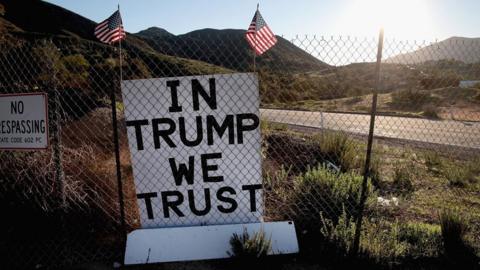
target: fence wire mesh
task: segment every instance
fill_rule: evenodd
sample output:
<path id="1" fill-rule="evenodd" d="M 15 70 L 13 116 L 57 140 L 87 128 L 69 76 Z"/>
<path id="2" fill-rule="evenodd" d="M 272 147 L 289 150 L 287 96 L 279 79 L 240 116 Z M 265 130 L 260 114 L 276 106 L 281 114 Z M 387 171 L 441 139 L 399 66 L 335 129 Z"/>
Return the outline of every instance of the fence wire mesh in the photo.
<path id="1" fill-rule="evenodd" d="M 240 30 L 214 32 L 207 34 L 193 32 L 182 36 L 138 34 L 127 38 L 123 45 L 121 67 L 118 48 L 80 39 L 36 36 L 18 34 L 18 43 L 2 41 L 0 56 L 0 93 L 47 92 L 49 100 L 50 139 L 61 143 L 51 143 L 47 151 L 25 152 L 0 151 L 0 208 L 5 217 L 1 224 L 0 254 L 9 254 L 4 263 L 8 266 L 23 267 L 67 265 L 91 261 L 121 261 L 123 244 L 116 177 L 110 92 L 116 91 L 121 165 L 127 230 L 139 229 L 141 212 L 146 210 L 135 189 L 126 123 L 129 116 L 122 101 L 119 72 L 123 71 L 123 80 L 245 72 L 253 72 L 253 57 Z M 453 40 L 440 44 L 385 40 L 375 127 L 375 144 L 370 171 L 360 248 L 362 253 L 375 258 L 398 258 L 412 256 L 436 256 L 439 252 L 433 243 L 440 240 L 439 210 L 453 207 L 470 224 L 467 238 L 473 243 L 480 243 L 479 177 L 480 119 L 480 43 Z M 378 40 L 371 38 L 298 36 L 288 41 L 282 37 L 274 48 L 255 60 L 259 84 L 261 140 L 260 145 L 261 168 L 247 169 L 232 161 L 228 168 L 249 178 L 262 177 L 264 208 L 262 219 L 266 221 L 294 220 L 302 250 L 351 249 L 355 219 L 358 215 L 372 100 L 375 87 L 375 62 Z M 241 108 L 255 102 L 239 92 L 222 100 L 228 106 Z M 193 118 L 185 122 L 186 137 L 193 140 L 198 128 Z M 137 104 L 152 109 L 169 106 L 152 97 Z M 406 236 L 416 229 L 430 237 L 426 244 Z M 161 175 L 170 167 L 153 168 L 144 160 L 145 174 Z M 234 87 L 252 88 L 254 81 L 239 79 Z M 146 97 L 157 91 L 156 86 L 145 83 Z M 237 202 L 248 200 L 247 194 L 238 194 Z M 255 158 L 256 153 L 243 153 L 242 158 Z M 201 209 L 206 203 L 197 199 L 195 203 Z M 191 153 L 200 153 L 202 149 L 188 148 Z M 221 224 L 225 222 L 220 215 L 214 223 Z M 186 146 L 175 151 L 186 151 Z"/>

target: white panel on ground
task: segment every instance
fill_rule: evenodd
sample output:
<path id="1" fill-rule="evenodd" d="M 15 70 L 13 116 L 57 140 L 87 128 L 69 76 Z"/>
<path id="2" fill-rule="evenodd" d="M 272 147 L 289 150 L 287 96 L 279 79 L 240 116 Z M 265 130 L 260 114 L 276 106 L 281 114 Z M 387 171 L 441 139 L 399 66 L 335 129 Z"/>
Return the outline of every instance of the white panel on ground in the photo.
<path id="1" fill-rule="evenodd" d="M 128 234 L 125 255 L 125 265 L 167 262 L 212 259 L 225 258 L 229 257 L 227 252 L 231 250 L 229 242 L 234 233 L 241 234 L 246 229 L 250 235 L 258 231 L 263 230 L 267 237 L 271 238 L 272 246 L 272 250 L 269 254 L 286 254 L 297 253 L 299 249 L 295 229 L 293 222 L 288 221 L 284 222 L 274 222 L 239 224 L 184 227 L 158 228 L 136 230 Z"/>

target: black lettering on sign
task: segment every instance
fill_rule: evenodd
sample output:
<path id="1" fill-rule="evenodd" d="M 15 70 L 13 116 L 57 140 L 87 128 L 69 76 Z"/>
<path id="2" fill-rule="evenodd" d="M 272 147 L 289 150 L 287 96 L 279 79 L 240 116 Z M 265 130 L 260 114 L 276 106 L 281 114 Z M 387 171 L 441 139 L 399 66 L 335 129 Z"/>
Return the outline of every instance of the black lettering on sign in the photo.
<path id="1" fill-rule="evenodd" d="M 177 191 L 163 191 L 165 192 L 161 192 L 164 216 L 165 218 L 169 218 L 170 217 L 170 213 L 169 209 L 171 209 L 180 217 L 184 217 L 184 214 L 180 211 L 181 210 L 177 207 L 182 204 L 184 200 L 184 198 L 181 192 Z M 176 199 L 172 201 L 171 202 L 168 198 L 171 197 L 176 197 Z"/>
<path id="2" fill-rule="evenodd" d="M 225 196 L 224 193 L 229 193 L 230 195 L 234 195 L 236 194 L 235 190 L 231 187 L 220 187 L 217 192 L 217 196 L 218 200 L 222 202 L 229 203 L 231 207 L 226 207 L 222 205 L 217 206 L 218 210 L 223 213 L 230 213 L 234 212 L 237 208 L 238 204 L 235 199 L 228 197 Z"/>
<path id="3" fill-rule="evenodd" d="M 46 120 L 40 120 L 40 131 L 41 133 L 45 133 L 46 128 L 45 121 Z"/>
<path id="4" fill-rule="evenodd" d="M 205 188 L 204 191 L 205 204 L 205 208 L 203 210 L 199 210 L 196 208 L 194 190 L 188 190 L 188 195 L 189 205 L 190 209 L 194 215 L 199 216 L 204 216 L 209 213 L 211 209 L 211 205 L 210 190 L 207 188 Z"/>
<path id="5" fill-rule="evenodd" d="M 186 164 L 182 163 L 179 164 L 178 169 L 174 158 L 169 158 L 169 161 L 171 169 L 175 182 L 176 186 L 181 186 L 182 184 L 182 180 L 184 177 L 187 183 L 187 184 L 192 185 L 194 182 L 194 156 L 189 156 L 189 162 L 188 168 Z"/>
<path id="6" fill-rule="evenodd" d="M 171 97 L 171 105 L 169 108 L 169 112 L 180 112 L 182 111 L 182 107 L 179 105 L 178 100 L 178 93 L 177 88 L 180 84 L 180 81 L 178 80 L 175 80 L 171 81 L 167 81 L 166 84 L 170 89 Z"/>
<path id="7" fill-rule="evenodd" d="M 218 170 L 218 165 L 215 164 L 211 165 L 208 164 L 208 161 L 212 159 L 221 159 L 222 157 L 222 153 L 210 153 L 206 154 L 202 154 L 201 157 L 201 164 L 203 177 L 203 181 L 206 182 L 219 182 L 223 181 L 223 176 L 211 176 L 209 175 L 209 171 L 214 171 Z"/>
<path id="8" fill-rule="evenodd" d="M 256 201 L 255 191 L 257 190 L 261 190 L 262 188 L 262 184 L 255 184 L 253 185 L 246 185 L 242 186 L 242 190 L 246 190 L 249 191 L 250 199 L 250 211 L 253 212 L 257 212 Z"/>
<path id="9" fill-rule="evenodd" d="M 243 144 L 243 133 L 246 131 L 251 131 L 256 129 L 259 125 L 259 119 L 257 115 L 250 113 L 247 113 L 243 114 L 238 114 L 237 117 L 237 140 L 238 144 Z M 244 124 L 244 120 L 250 120 L 253 122 L 250 124 Z"/>
<path id="10" fill-rule="evenodd" d="M 24 110 L 24 105 L 23 101 L 12 101 L 11 104 L 11 114 L 23 114 Z"/>
<path id="11" fill-rule="evenodd" d="M 147 215 L 148 219 L 154 219 L 153 211 L 152 207 L 151 198 L 157 197 L 157 193 L 156 192 L 152 192 L 150 193 L 143 193 L 137 194 L 137 198 L 140 199 L 144 199 L 145 205 L 146 205 Z"/>
<path id="12" fill-rule="evenodd" d="M 140 152 L 140 150 L 144 150 L 143 139 L 142 134 L 141 127 L 145 125 L 148 125 L 148 120 L 144 119 L 145 120 L 136 120 L 126 121 L 126 125 L 127 127 L 132 126 L 135 128 L 135 135 L 137 144 L 137 148 Z"/>
<path id="13" fill-rule="evenodd" d="M 175 143 L 174 143 L 170 137 L 175 131 L 176 127 L 175 123 L 172 119 L 166 118 L 154 118 L 156 119 L 152 119 L 152 123 L 153 135 L 155 149 L 159 149 L 160 147 L 160 137 L 162 137 L 165 142 L 172 148 L 176 147 Z M 160 130 L 159 127 L 160 124 L 166 124 L 170 127 L 164 130 Z"/>
<path id="14" fill-rule="evenodd" d="M 197 134 L 195 139 L 194 140 L 190 140 L 186 138 L 186 134 L 185 119 L 184 117 L 179 117 L 179 124 L 180 138 L 182 142 L 185 146 L 193 147 L 199 145 L 203 139 L 202 116 L 197 116 L 196 119 L 196 132 Z"/>
<path id="15" fill-rule="evenodd" d="M 197 79 L 192 79 L 192 87 L 193 109 L 196 111 L 200 110 L 199 109 L 199 95 L 201 95 L 203 99 L 212 110 L 217 110 L 216 89 L 215 78 L 211 78 L 210 77 L 209 82 L 210 93 L 208 95 L 204 88 Z"/>
<path id="16" fill-rule="evenodd" d="M 209 145 L 213 145 L 214 143 L 213 134 L 213 130 L 215 130 L 219 138 L 220 137 L 221 138 L 225 133 L 228 129 L 228 138 L 229 144 L 234 144 L 235 142 L 234 125 L 234 116 L 232 115 L 227 115 L 224 120 L 221 124 L 218 123 L 216 119 L 213 115 L 207 115 L 206 118 L 207 140 L 207 144 Z"/>

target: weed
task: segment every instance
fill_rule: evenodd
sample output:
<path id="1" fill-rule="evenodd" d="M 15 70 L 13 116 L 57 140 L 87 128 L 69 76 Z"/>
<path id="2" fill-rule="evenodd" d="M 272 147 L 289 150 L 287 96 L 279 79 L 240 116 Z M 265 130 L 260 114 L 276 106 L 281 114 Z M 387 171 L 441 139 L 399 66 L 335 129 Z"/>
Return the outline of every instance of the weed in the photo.
<path id="1" fill-rule="evenodd" d="M 423 106 L 423 111 L 422 115 L 428 118 L 434 119 L 438 119 L 440 118 L 437 111 L 437 107 L 431 104 L 426 104 L 428 105 Z"/>
<path id="2" fill-rule="evenodd" d="M 415 168 L 411 165 L 402 164 L 394 167 L 393 184 L 394 188 L 399 192 L 402 194 L 407 194 L 411 193 L 415 190 L 412 179 L 415 178 L 415 171 L 414 173 Z"/>
<path id="3" fill-rule="evenodd" d="M 480 180 L 480 169 L 479 164 L 480 164 L 478 160 L 474 160 L 461 165 L 451 165 L 446 167 L 443 171 L 444 175 L 452 186 L 459 187 L 465 187 L 471 184 L 477 184 Z"/>
<path id="4" fill-rule="evenodd" d="M 460 264 L 467 264 L 474 263 L 477 259 L 475 254 L 473 250 L 465 240 L 465 235 L 468 229 L 468 227 L 463 217 L 461 217 L 457 210 L 448 209 L 450 210 L 443 210 L 440 215 L 441 233 L 442 236 L 444 249 L 446 257 L 455 263 Z"/>
<path id="5" fill-rule="evenodd" d="M 354 238 L 355 232 L 355 222 L 353 218 L 347 215 L 345 208 L 340 216 L 337 223 L 335 223 L 331 220 L 324 217 L 322 212 L 320 213 L 322 228 L 321 226 L 320 232 L 323 237 L 337 248 L 337 252 L 339 252 L 343 255 L 349 254 L 351 250 Z"/>
<path id="6" fill-rule="evenodd" d="M 392 262 L 398 258 L 404 256 L 407 249 L 407 245 L 405 242 L 401 242 L 399 238 L 400 232 L 398 223 L 391 223 L 381 220 L 373 222 L 366 219 L 362 228 L 362 232 L 360 245 L 361 251 L 364 255 L 372 259 L 377 262 L 383 262 L 387 261 Z"/>
<path id="7" fill-rule="evenodd" d="M 430 257 L 430 258 L 439 256 L 441 251 L 442 243 L 441 231 L 440 226 L 423 223 L 410 222 L 408 223 L 400 225 L 399 236 L 399 240 L 408 243 L 407 251 L 406 254 L 410 257 L 416 258 L 425 257 Z"/>
<path id="8" fill-rule="evenodd" d="M 392 93 L 392 105 L 393 105 L 398 108 L 410 108 L 413 106 L 421 106 L 427 104 L 432 98 L 429 92 L 420 90 L 415 90 L 409 89 L 407 90 L 403 90 L 397 91 Z"/>
<path id="9" fill-rule="evenodd" d="M 444 169 L 444 174 L 448 181 L 449 181 L 450 185 L 457 187 L 464 187 L 468 185 L 468 173 L 466 169 L 455 165 L 451 166 L 449 166 L 445 171 Z"/>
<path id="10" fill-rule="evenodd" d="M 453 243 L 462 239 L 467 229 L 467 227 L 462 218 L 456 211 L 450 210 L 444 210 L 440 215 L 440 220 L 442 236 L 445 244 Z"/>
<path id="11" fill-rule="evenodd" d="M 230 240 L 231 250 L 232 251 L 227 253 L 232 257 L 243 259 L 257 259 L 261 258 L 266 257 L 271 250 L 271 238 L 268 238 L 263 230 L 256 232 L 251 236 L 245 228 L 242 234 L 234 233 Z"/>
<path id="12" fill-rule="evenodd" d="M 424 153 L 425 166 L 426 165 L 429 171 L 437 173 L 439 170 L 443 165 L 443 161 L 438 153 L 433 151 L 428 151 Z"/>
<path id="13" fill-rule="evenodd" d="M 321 152 L 324 160 L 327 160 L 336 165 L 339 166 L 341 171 L 344 172 L 348 171 L 356 167 L 357 163 L 357 154 L 360 147 L 356 142 L 349 138 L 346 134 L 340 133 L 325 133 L 321 135 L 317 135 L 313 137 L 314 142 L 318 143 Z"/>
<path id="14" fill-rule="evenodd" d="M 477 101 L 475 102 L 480 103 L 480 93 L 478 94 L 474 97 L 474 101 Z M 479 88 L 480 90 L 480 87 Z"/>
<path id="15" fill-rule="evenodd" d="M 441 74 L 434 74 L 426 76 L 420 80 L 420 84 L 423 88 L 428 90 L 431 89 L 447 87 L 454 87 L 459 85 L 460 81 L 461 78 L 456 74 L 452 72 L 445 72 Z"/>
<path id="16" fill-rule="evenodd" d="M 352 105 L 358 103 L 363 100 L 363 97 L 361 96 L 354 96 L 350 98 L 345 101 L 345 104 L 348 105 Z"/>
<path id="17" fill-rule="evenodd" d="M 306 173 L 295 178 L 292 200 L 292 204 L 296 209 L 292 214 L 295 220 L 304 225 L 317 226 L 321 223 L 320 212 L 324 217 L 336 222 L 344 211 L 353 216 L 356 216 L 359 206 L 361 187 L 363 178 L 357 174 L 351 173 L 335 173 L 323 166 L 308 170 Z M 373 189 L 370 180 L 368 180 L 366 195 L 368 199 L 373 193 Z"/>
<path id="18" fill-rule="evenodd" d="M 288 182 L 288 179 L 291 172 L 291 166 L 286 169 L 285 170 L 285 166 L 282 165 L 280 170 L 275 171 L 273 174 L 268 172 L 265 173 L 264 182 L 264 188 L 269 189 L 276 189 L 276 187 L 283 185 Z"/>

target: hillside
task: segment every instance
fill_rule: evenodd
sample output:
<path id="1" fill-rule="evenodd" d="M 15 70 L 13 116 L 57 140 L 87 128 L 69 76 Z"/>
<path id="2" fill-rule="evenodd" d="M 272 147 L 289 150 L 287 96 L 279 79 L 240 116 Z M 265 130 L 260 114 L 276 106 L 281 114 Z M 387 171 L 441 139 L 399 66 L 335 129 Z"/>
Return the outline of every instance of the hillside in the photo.
<path id="1" fill-rule="evenodd" d="M 230 29 L 225 29 L 221 30 L 213 29 L 203 29 L 176 36 L 161 28 L 152 27 L 135 34 L 138 37 L 143 39 L 153 48 L 161 53 L 183 57 L 202 61 L 232 69 L 243 71 L 251 71 L 253 67 L 253 54 L 246 41 L 244 35 L 246 30 Z M 278 42 L 272 49 L 256 59 L 256 66 L 260 68 L 268 66 L 270 70 L 275 69 L 279 71 L 301 72 L 322 70 L 329 67 L 327 64 L 322 62 L 281 37 L 277 36 Z"/>
<path id="2" fill-rule="evenodd" d="M 93 30 L 96 23 L 77 14 L 58 6 L 46 2 L 35 0 L 0 0 L 0 2 L 4 7 L 5 11 L 4 18 L 17 26 L 27 32 L 46 33 L 60 35 L 73 35 L 87 39 L 94 39 Z"/>
<path id="3" fill-rule="evenodd" d="M 3 17 L 0 23 L 0 29 L 5 27 L 5 25 L 10 25 L 10 33 L 21 31 L 29 36 L 32 34 L 38 34 L 46 36 L 61 36 L 93 41 L 97 41 L 94 35 L 94 29 L 97 23 L 80 15 L 58 6 L 39 0 L 0 0 L 0 3 L 3 7 Z M 140 39 L 133 36 L 127 33 L 128 38 L 125 43 L 139 48 L 143 50 L 152 50 L 147 44 Z M 11 29 L 13 25 L 17 29 Z"/>
<path id="4" fill-rule="evenodd" d="M 3 39 L 8 39 L 9 43 L 17 46 L 30 43 L 30 47 L 39 40 L 47 38 L 53 40 L 59 47 L 67 49 L 64 53 L 78 53 L 88 58 L 94 56 L 106 58 L 110 57 L 106 52 L 113 53 L 114 47 L 100 43 L 93 34 L 97 23 L 82 16 L 58 6 L 39 0 L 0 0 L 0 41 Z M 206 63 L 185 59 L 181 59 L 160 54 L 153 49 L 142 39 L 127 33 L 127 37 L 123 43 L 126 60 L 142 58 L 142 64 L 150 68 L 148 73 L 155 74 L 159 74 L 158 70 L 152 70 L 165 65 L 181 65 L 180 73 L 187 74 L 198 74 L 214 67 Z M 166 69 L 160 70 L 165 73 Z M 183 70 L 183 68 L 192 70 Z M 172 75 L 170 71 L 168 75 Z"/>
<path id="5" fill-rule="evenodd" d="M 117 48 L 98 42 L 92 33 L 96 23 L 79 15 L 54 5 L 42 1 L 30 0 L 0 0 L 0 45 L 2 49 L 0 53 L 0 92 L 4 93 L 10 91 L 36 91 L 40 90 L 48 92 L 52 90 L 52 72 L 56 74 L 55 86 L 60 92 L 63 105 L 69 117 L 77 118 L 99 107 L 106 106 L 105 100 L 108 100 L 109 92 L 118 80 L 119 56 Z M 126 40 L 122 43 L 123 49 L 123 79 L 162 77 L 230 72 L 229 70 L 203 62 L 161 54 L 154 50 L 140 38 L 127 34 Z"/>
<path id="6" fill-rule="evenodd" d="M 253 55 L 244 37 L 245 30 L 224 29 L 226 30 L 204 29 L 195 31 L 185 34 L 176 36 L 161 28 L 152 27 L 133 35 L 127 33 L 127 38 L 124 43 L 126 49 L 132 48 L 136 50 L 146 51 L 201 61 L 230 69 L 242 71 L 252 71 Z M 56 5 L 37 0 L 0 0 L 3 14 L 0 18 L 0 31 L 7 35 L 15 34 L 17 39 L 20 32 L 22 37 L 36 35 L 74 38 L 78 40 L 97 41 L 93 34 L 96 22 Z M 268 67 L 272 71 L 285 71 L 295 72 L 318 71 L 329 66 L 315 58 L 281 37 L 277 37 L 279 42 L 269 51 L 257 59 L 257 67 Z"/>
<path id="7" fill-rule="evenodd" d="M 415 64 L 429 61 L 448 60 L 454 60 L 466 63 L 471 63 L 480 62 L 480 38 L 451 37 L 445 40 L 428 45 L 412 52 L 396 55 L 385 60 L 385 62 L 390 63 Z"/>

